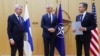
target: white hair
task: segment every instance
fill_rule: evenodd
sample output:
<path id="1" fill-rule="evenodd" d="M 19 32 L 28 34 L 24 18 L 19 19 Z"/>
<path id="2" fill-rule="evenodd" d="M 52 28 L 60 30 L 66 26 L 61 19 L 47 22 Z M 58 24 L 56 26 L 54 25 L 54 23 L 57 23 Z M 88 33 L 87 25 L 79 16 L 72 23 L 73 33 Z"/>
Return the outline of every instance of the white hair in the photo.
<path id="1" fill-rule="evenodd" d="M 17 10 L 15 9 L 22 8 L 22 5 L 18 4 L 16 4 L 14 9 Z"/>
<path id="2" fill-rule="evenodd" d="M 51 4 L 47 4 L 46 8 L 51 8 L 49 7 L 53 8 L 53 5 Z"/>

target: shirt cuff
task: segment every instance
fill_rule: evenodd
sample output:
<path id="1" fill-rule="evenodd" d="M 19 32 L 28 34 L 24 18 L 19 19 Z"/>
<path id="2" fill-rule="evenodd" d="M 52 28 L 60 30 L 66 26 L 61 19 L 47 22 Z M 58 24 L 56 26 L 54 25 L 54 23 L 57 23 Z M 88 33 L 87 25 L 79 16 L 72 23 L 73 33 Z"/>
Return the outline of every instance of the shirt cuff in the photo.
<path id="1" fill-rule="evenodd" d="M 12 38 L 9 40 L 12 41 L 14 39 Z"/>
<path id="2" fill-rule="evenodd" d="M 85 31 L 87 31 L 87 28 L 85 28 Z"/>

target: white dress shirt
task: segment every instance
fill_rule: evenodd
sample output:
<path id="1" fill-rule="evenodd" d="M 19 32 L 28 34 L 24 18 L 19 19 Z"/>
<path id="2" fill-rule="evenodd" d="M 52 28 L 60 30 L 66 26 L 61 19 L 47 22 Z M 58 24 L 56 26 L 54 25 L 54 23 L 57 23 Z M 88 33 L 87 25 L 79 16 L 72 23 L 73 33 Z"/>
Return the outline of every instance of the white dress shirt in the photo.
<path id="1" fill-rule="evenodd" d="M 83 21 L 86 15 L 87 11 L 83 12 L 85 13 L 82 13 L 83 17 L 82 15 L 82 21 Z M 87 31 L 87 28 L 85 28 L 85 31 Z"/>
<path id="2" fill-rule="evenodd" d="M 86 10 L 83 14 L 82 12 L 83 17 L 82 15 L 82 21 L 83 21 L 85 16 L 87 12 Z"/>
<path id="3" fill-rule="evenodd" d="M 15 15 L 19 21 L 19 19 L 18 14 L 16 12 Z"/>

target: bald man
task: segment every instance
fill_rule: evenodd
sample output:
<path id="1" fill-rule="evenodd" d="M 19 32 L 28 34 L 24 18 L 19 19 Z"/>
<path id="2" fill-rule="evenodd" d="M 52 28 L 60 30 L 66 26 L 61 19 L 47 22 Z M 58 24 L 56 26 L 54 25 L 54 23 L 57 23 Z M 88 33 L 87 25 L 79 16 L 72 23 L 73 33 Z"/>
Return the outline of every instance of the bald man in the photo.
<path id="1" fill-rule="evenodd" d="M 56 38 L 57 27 L 58 23 L 57 20 L 58 22 L 56 15 L 55 15 L 51 12 L 53 12 L 53 6 L 50 4 L 48 4 L 46 8 L 47 12 L 47 13 L 42 16 L 41 25 L 41 26 L 43 30 L 43 36 L 44 46 L 44 50 L 45 56 L 54 56 L 54 50 Z"/>
<path id="2" fill-rule="evenodd" d="M 10 44 L 11 50 L 11 56 L 16 56 L 16 52 L 18 48 L 19 56 L 23 56 L 23 46 L 24 32 L 25 32 L 24 29 L 24 21 L 22 17 L 21 18 L 22 10 L 22 6 L 18 4 L 16 4 L 15 7 L 15 13 L 9 16 L 8 19 L 8 25 L 7 30 Z"/>

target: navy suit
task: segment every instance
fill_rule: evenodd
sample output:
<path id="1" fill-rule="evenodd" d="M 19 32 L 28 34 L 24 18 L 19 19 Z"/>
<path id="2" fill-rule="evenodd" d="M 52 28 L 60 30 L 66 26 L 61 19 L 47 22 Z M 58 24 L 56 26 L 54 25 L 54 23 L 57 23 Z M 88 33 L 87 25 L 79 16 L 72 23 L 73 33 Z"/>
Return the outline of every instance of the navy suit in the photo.
<path id="1" fill-rule="evenodd" d="M 52 24 L 50 19 L 48 15 L 49 14 L 46 14 L 42 16 L 41 25 L 41 26 L 43 29 L 43 36 L 42 34 L 44 42 L 44 46 L 45 56 L 50 56 L 48 55 L 53 56 L 54 56 L 54 50 L 56 38 L 56 35 L 58 22 L 56 15 L 52 14 L 53 17 Z M 56 31 L 53 33 L 52 33 L 47 30 L 50 28 L 55 28 Z M 49 47 L 50 47 L 50 48 L 49 49 Z"/>
<path id="2" fill-rule="evenodd" d="M 90 46 L 91 34 L 91 30 L 95 28 L 96 28 L 97 24 L 96 26 L 96 19 L 95 19 L 93 14 L 88 12 L 87 12 L 83 20 L 82 22 L 81 20 L 81 23 L 82 27 L 86 27 L 87 30 L 85 31 L 83 31 L 83 35 L 76 35 L 76 42 L 77 52 L 77 56 L 82 56 L 82 44 L 84 46 L 85 54 L 85 56 L 90 56 L 89 50 Z M 76 21 L 80 21 L 80 16 L 82 15 L 78 15 L 76 18 Z"/>
<path id="3" fill-rule="evenodd" d="M 13 39 L 15 42 L 15 44 L 14 45 L 10 45 L 11 47 L 11 56 L 15 56 L 16 55 L 16 51 L 18 48 L 19 56 L 23 56 L 23 46 L 24 34 L 25 30 L 24 32 L 24 21 L 22 17 L 20 17 L 22 21 L 21 25 L 18 19 L 15 14 L 13 14 L 9 16 L 8 19 L 8 25 L 7 30 L 9 39 Z"/>

